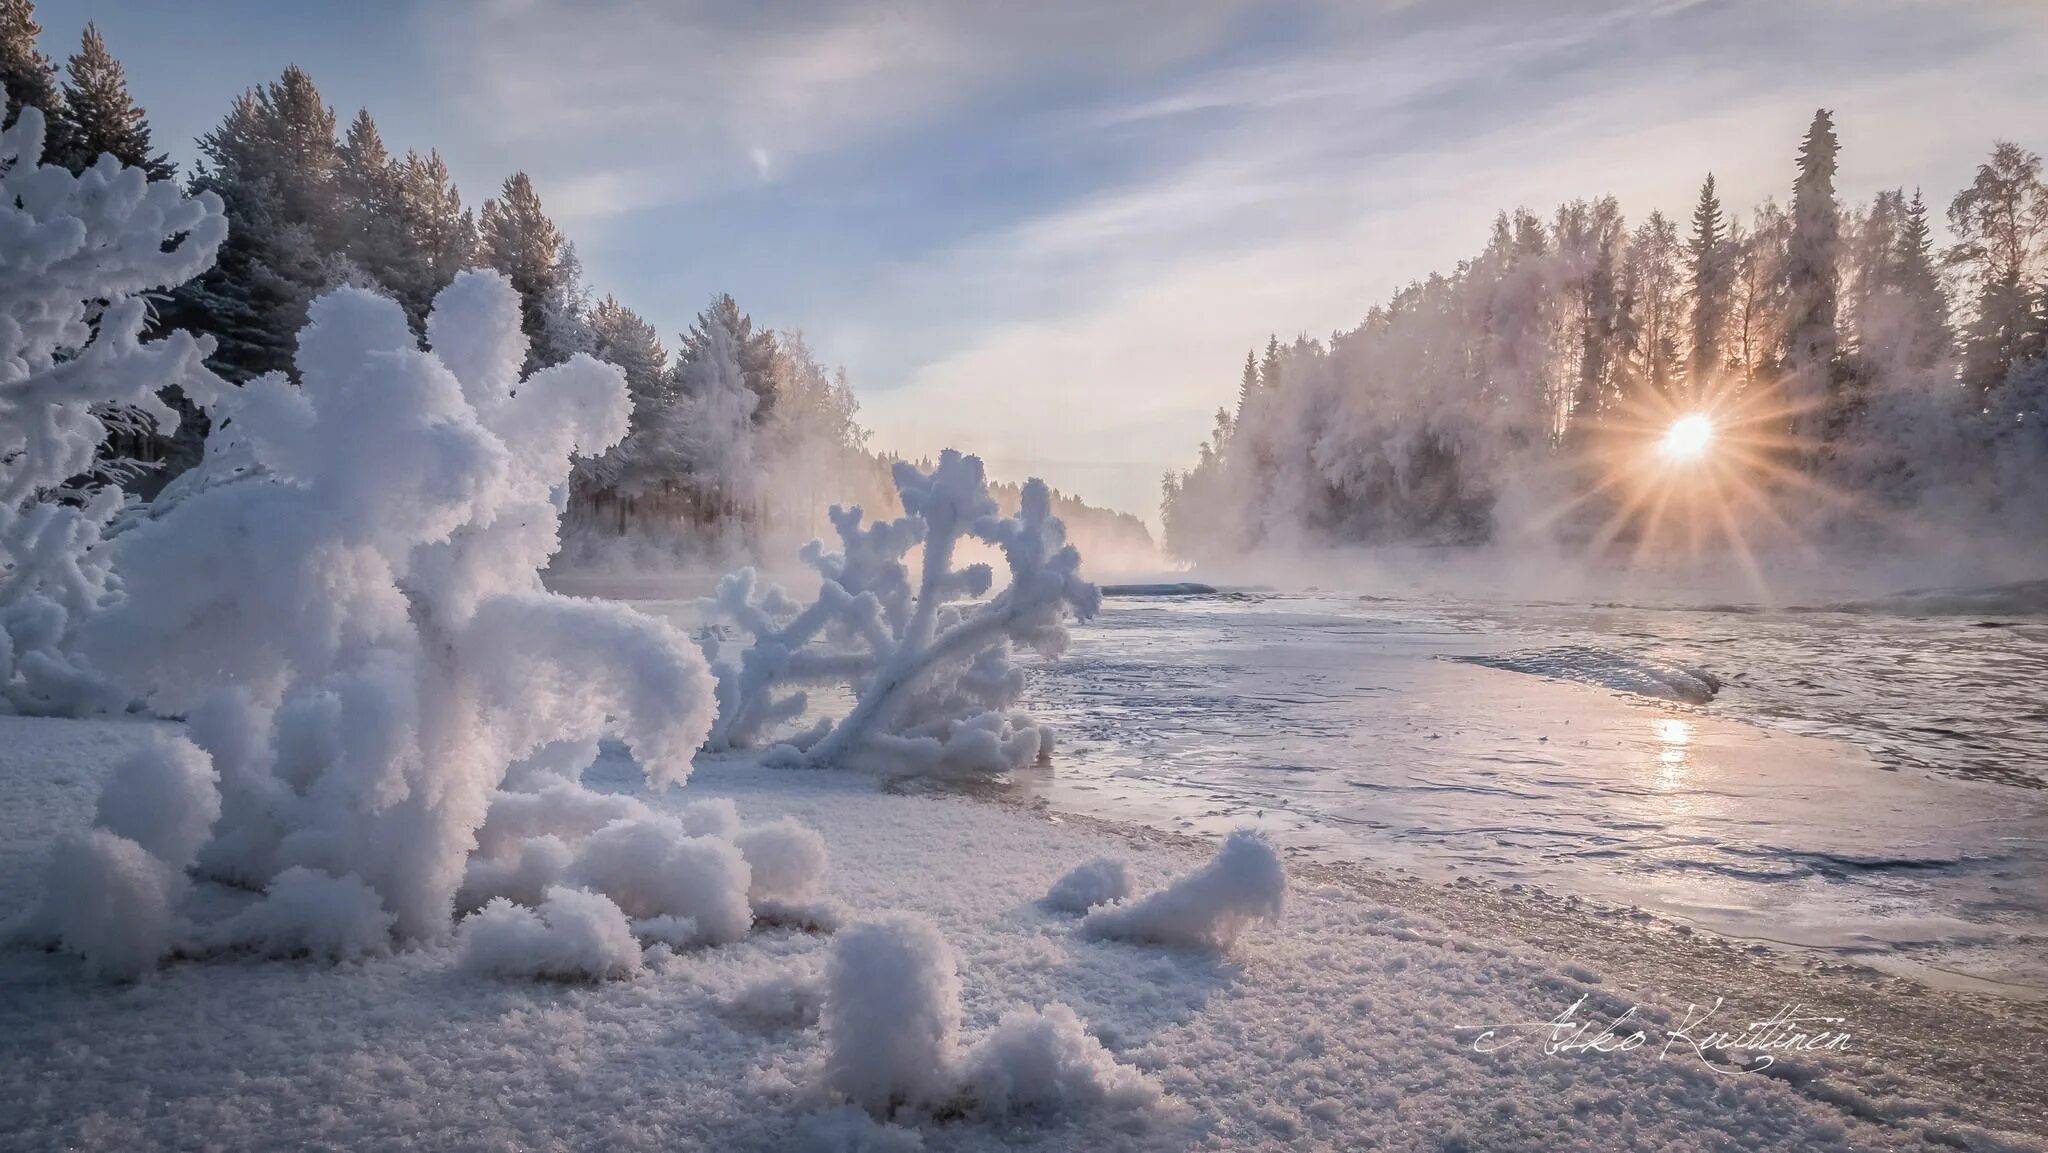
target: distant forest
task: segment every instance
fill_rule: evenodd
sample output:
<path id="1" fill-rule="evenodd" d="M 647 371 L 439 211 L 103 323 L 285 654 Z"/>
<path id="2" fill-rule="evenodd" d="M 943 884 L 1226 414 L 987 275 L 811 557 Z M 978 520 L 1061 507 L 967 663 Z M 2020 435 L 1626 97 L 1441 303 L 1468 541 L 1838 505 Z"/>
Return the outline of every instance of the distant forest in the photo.
<path id="1" fill-rule="evenodd" d="M 1949 243 L 1938 239 L 1922 191 L 1895 189 L 1846 208 L 1835 194 L 1841 149 L 1831 113 L 1819 110 L 1798 149 L 1787 206 L 1768 200 L 1745 215 L 1725 208 L 1709 174 L 1687 222 L 1654 211 L 1632 227 L 1614 197 L 1569 202 L 1544 218 L 1526 210 L 1499 215 L 1480 254 L 1404 288 L 1352 330 L 1248 352 L 1235 409 L 1222 409 L 1193 469 L 1165 476 L 1162 513 L 1169 550 L 1186 558 L 1217 558 L 1276 543 L 1483 542 L 1525 532 L 1607 548 L 1643 548 L 1675 530 L 1668 497 L 1684 485 L 1712 487 L 1710 535 L 1868 538 L 1890 526 L 1965 521 L 2021 533 L 2048 534 L 2048 194 L 2039 154 L 2002 140 L 1945 210 Z M 1644 453 L 1674 418 L 1707 412 L 1722 431 L 1711 465 L 1689 479 L 1656 476 Z"/>
<path id="2" fill-rule="evenodd" d="M 644 557 L 755 555 L 826 530 L 823 510 L 832 503 L 861 503 L 876 516 L 899 513 L 888 470 L 894 455 L 870 451 L 846 373 L 822 365 L 797 330 L 762 327 L 729 295 L 715 293 L 672 350 L 634 309 L 588 285 L 574 245 L 548 215 L 530 177 L 515 171 L 478 208 L 467 205 L 437 150 L 392 152 L 367 108 L 343 126 L 306 71 L 290 65 L 278 79 L 242 93 L 197 145 L 200 161 L 184 182 L 221 198 L 231 229 L 214 268 L 157 303 L 155 326 L 211 335 L 217 346 L 209 367 L 236 385 L 266 373 L 294 374 L 293 354 L 312 299 L 339 285 L 364 286 L 395 298 L 421 336 L 432 298 L 464 268 L 491 267 L 505 274 L 520 295 L 531 370 L 587 352 L 624 369 L 634 401 L 630 434 L 605 456 L 578 461 L 563 530 L 570 559 L 601 559 L 615 542 Z M 81 172 L 105 152 L 160 179 L 175 176 L 100 29 L 88 23 L 78 50 L 60 66 L 37 48 L 41 32 L 31 0 L 0 0 L 0 84 L 6 88 L 5 124 L 25 105 L 43 109 L 47 123 L 44 162 Z M 100 472 L 147 496 L 199 459 L 205 418 L 172 391 L 168 398 L 186 417 L 175 437 L 157 437 L 147 422 L 124 423 Z M 1077 535 L 1148 553 L 1154 546 L 1142 521 L 1058 495 L 1056 507 Z"/>

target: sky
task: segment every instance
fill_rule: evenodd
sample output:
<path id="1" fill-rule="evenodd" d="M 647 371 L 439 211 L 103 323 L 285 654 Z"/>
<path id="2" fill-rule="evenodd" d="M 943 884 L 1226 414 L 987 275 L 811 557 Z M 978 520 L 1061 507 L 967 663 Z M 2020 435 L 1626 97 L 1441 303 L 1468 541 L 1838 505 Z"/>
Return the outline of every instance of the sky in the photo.
<path id="1" fill-rule="evenodd" d="M 1347 2 L 898 0 L 869 4 L 479 0 L 308 2 L 257 0 L 42 0 L 45 52 L 68 55 L 85 21 L 97 20 L 164 146 L 184 165 L 237 93 L 299 63 L 345 121 L 368 106 L 393 150 L 439 148 L 472 205 L 522 169 L 578 249 L 594 289 L 618 296 L 672 339 L 714 292 L 731 292 L 762 324 L 802 329 L 820 358 L 847 367 L 876 446 L 919 457 L 949 446 L 980 453 L 997 477 L 1043 476 L 1059 489 L 1157 521 L 1160 475 L 1189 466 L 1218 406 L 1232 402 L 1245 352 L 1271 335 L 1328 337 L 1402 285 L 1476 252 L 1496 211 L 1613 193 L 1634 220 L 1656 207 L 1683 218 L 1709 170 L 1732 208 L 1788 196 L 1795 150 L 1816 106 L 1833 109 L 1842 145 L 1841 194 L 1855 202 L 1882 188 L 1922 186 L 1938 210 L 2000 137 L 2048 152 L 2048 105 L 2040 97 L 2048 5 L 2030 0 L 1351 0 Z"/>

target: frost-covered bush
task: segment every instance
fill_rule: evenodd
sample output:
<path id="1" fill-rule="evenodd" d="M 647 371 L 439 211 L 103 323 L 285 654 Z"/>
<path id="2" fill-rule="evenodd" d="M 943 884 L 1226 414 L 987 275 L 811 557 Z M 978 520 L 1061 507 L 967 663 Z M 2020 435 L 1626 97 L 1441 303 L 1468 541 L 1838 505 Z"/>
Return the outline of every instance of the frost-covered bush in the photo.
<path id="1" fill-rule="evenodd" d="M 741 828 L 735 836 L 735 843 L 750 869 L 749 898 L 754 901 L 803 902 L 815 896 L 823 880 L 828 865 L 828 856 L 824 838 L 816 831 L 787 817 L 773 822 Z"/>
<path id="2" fill-rule="evenodd" d="M 827 1086 L 877 1117 L 887 1117 L 901 1107 L 919 1108 L 943 1101 L 950 1095 L 960 1024 L 960 986 L 952 947 L 929 922 L 905 915 L 854 925 L 838 935 L 827 954 L 823 1018 L 829 1044 L 825 1074 Z"/>
<path id="3" fill-rule="evenodd" d="M 1073 1114 L 1096 1111 L 1139 1112 L 1157 1107 L 1165 1096 L 1159 1083 L 1130 1066 L 1119 1064 L 1066 1004 L 1054 1002 L 1040 1010 L 1020 1009 L 1005 1013 L 998 1025 L 973 1048 L 964 1061 L 959 1090 L 973 1112 L 992 1117 L 1034 1113 Z"/>
<path id="4" fill-rule="evenodd" d="M 1268 842 L 1253 830 L 1240 829 L 1231 833 L 1215 857 L 1200 869 L 1131 904 L 1109 906 L 1090 913 L 1082 923 L 1082 932 L 1091 937 L 1123 939 L 1193 949 L 1227 949 L 1250 922 L 1280 918 L 1286 885 L 1284 865 Z"/>
<path id="5" fill-rule="evenodd" d="M 1010 656 L 1013 645 L 1055 655 L 1066 647 L 1068 613 L 1087 620 L 1099 608 L 1100 590 L 1080 577 L 1080 558 L 1050 510 L 1050 491 L 1036 478 L 1025 485 L 1017 517 L 999 517 L 978 458 L 947 450 L 930 474 L 899 461 L 892 472 L 906 515 L 864 526 L 861 508 L 833 508 L 840 552 L 813 541 L 801 556 L 822 577 L 819 597 L 803 606 L 747 568 L 726 577 L 706 605 L 708 616 L 730 618 L 751 640 L 735 654 L 714 640 L 709 646 L 718 678 L 718 713 L 707 746 L 716 752 L 773 744 L 773 730 L 801 717 L 809 706 L 803 686 L 849 683 L 856 703 L 837 723 L 823 722 L 775 746 L 774 760 L 902 773 L 985 776 L 1016 768 L 1050 753 L 1050 730 L 1006 711 L 1023 695 L 1024 671 Z M 1010 585 L 986 601 L 956 603 L 988 593 L 994 576 L 988 564 L 953 565 L 963 537 L 1000 549 L 1010 571 Z M 905 557 L 921 545 L 923 562 L 915 584 Z"/>
<path id="6" fill-rule="evenodd" d="M 196 399 L 214 420 L 205 463 L 181 479 L 153 517 L 117 538 L 127 598 L 99 615 L 81 638 L 84 651 L 165 713 L 182 713 L 221 777 L 222 815 L 197 862 L 205 875 L 264 889 L 298 867 L 373 890 L 399 942 L 442 938 L 493 795 L 515 764 L 587 748 L 602 734 L 623 736 L 653 782 L 682 781 L 710 723 L 711 679 L 698 651 L 674 629 L 625 608 L 548 594 L 537 576 L 552 551 L 572 454 L 600 452 L 625 432 L 628 399 L 619 371 L 584 356 L 519 378 L 526 352 L 517 293 L 495 272 L 465 272 L 438 296 L 426 328 L 432 352 L 421 350 L 397 302 L 348 288 L 316 301 L 296 354 L 298 386 L 275 374 Z M 498 836 L 517 844 L 533 829 L 589 828 L 597 817 L 545 806 L 525 827 L 508 811 Z"/>
<path id="7" fill-rule="evenodd" d="M 464 920 L 459 927 L 460 963 L 464 969 L 495 975 L 571 980 L 601 980 L 632 976 L 642 969 L 642 952 L 623 911 L 604 895 L 565 887 L 550 887 L 536 912 L 498 898 Z"/>
<path id="8" fill-rule="evenodd" d="M 77 176 L 56 165 L 40 165 L 45 121 L 41 110 L 24 107 L 12 127 L 0 132 L 0 713 L 75 714 L 124 707 L 129 697 L 74 651 L 79 626 L 120 592 L 101 538 L 124 499 L 112 485 L 56 491 L 93 470 L 114 413 L 135 414 L 167 431 L 177 419 L 156 394 L 172 384 L 203 392 L 213 379 L 201 364 L 212 342 L 181 331 L 143 341 L 149 315 L 143 293 L 179 285 L 209 268 L 228 229 L 220 201 L 210 193 L 190 198 L 171 180 L 154 181 L 106 156 Z"/>
<path id="9" fill-rule="evenodd" d="M 630 917 L 688 919 L 695 928 L 688 938 L 678 941 L 674 931 L 660 934 L 672 944 L 722 944 L 742 939 L 752 925 L 752 910 L 748 901 L 749 871 L 745 861 L 733 843 L 710 836 L 689 836 L 677 820 L 662 815 L 616 822 L 582 840 L 564 875 L 566 883 L 606 894 Z"/>
<path id="10" fill-rule="evenodd" d="M 1084 863 L 1060 878 L 1050 889 L 1040 903 L 1045 907 L 1056 912 L 1085 913 L 1093 906 L 1126 899 L 1129 894 L 1129 883 L 1125 866 L 1121 861 L 1104 858 Z"/>

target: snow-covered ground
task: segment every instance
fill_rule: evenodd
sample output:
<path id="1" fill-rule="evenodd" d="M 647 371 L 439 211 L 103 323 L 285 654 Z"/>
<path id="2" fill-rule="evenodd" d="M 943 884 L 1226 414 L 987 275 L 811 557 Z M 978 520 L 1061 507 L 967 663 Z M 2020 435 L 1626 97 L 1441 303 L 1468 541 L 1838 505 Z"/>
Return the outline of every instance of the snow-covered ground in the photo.
<path id="1" fill-rule="evenodd" d="M 658 805 L 728 795 L 749 820 L 790 814 L 825 831 L 832 858 L 829 891 L 854 916 L 903 911 L 928 917 L 956 952 L 968 1041 L 1012 1010 L 1064 1002 L 1119 1060 L 1155 1080 L 1165 1097 L 992 1118 L 907 1117 L 890 1129 L 824 1097 L 825 1036 L 814 1022 L 826 936 L 785 928 L 758 929 L 742 943 L 672 954 L 658 948 L 637 978 L 590 985 L 485 978 L 459 969 L 451 946 L 336 966 L 314 961 L 182 961 L 128 987 L 92 981 L 69 956 L 17 951 L 0 955 L 0 1130 L 8 1148 L 346 1148 L 951 1149 L 1018 1148 L 1758 1149 L 2000 1148 L 2041 1133 L 2040 1088 L 1996 1073 L 2041 1067 L 2040 1020 L 1969 998 L 1785 971 L 1740 951 L 1554 902 L 1543 921 L 1590 944 L 1560 957 L 1523 945 L 1486 895 L 1296 863 L 1284 921 L 1250 927 L 1228 954 L 1092 939 L 1038 900 L 1072 866 L 1104 856 L 1122 859 L 1139 894 L 1201 863 L 1211 845 L 971 797 L 893 792 L 864 777 L 724 764 L 702 766 L 685 789 L 650 797 Z M 9 800 L 0 847 L 0 914 L 21 908 L 52 838 L 88 821 L 103 767 L 159 726 L 150 723 L 0 719 L 0 784 Z M 1772 1073 L 1714 1072 L 1666 1031 L 1683 1024 L 1684 1000 L 1729 996 L 1721 1021 L 1764 1016 L 1795 999 L 1853 1033 L 1848 1052 L 1782 1057 Z M 1606 1021 L 1645 997 L 1649 1041 L 1627 1052 L 1545 1052 L 1542 1035 L 1523 1028 L 1479 1043 L 1479 1027 L 1551 1020 L 1584 997 L 1578 1019 Z M 1628 980 L 1615 947 L 1681 960 L 1685 988 Z M 613 752 L 588 777 L 596 787 L 641 791 L 639 772 Z"/>
<path id="2" fill-rule="evenodd" d="M 1852 612 L 1709 610 L 1259 592 L 1111 598 L 1068 655 L 1035 680 L 1032 708 L 1067 733 L 1058 771 L 1025 783 L 1058 806 L 1209 834 L 1249 820 L 1326 859 L 1357 860 L 1631 904 L 1729 936 L 1814 948 L 1945 982 L 2040 998 L 2048 989 L 2048 794 L 2041 787 L 2048 732 L 2038 693 L 2048 678 L 2048 626 L 2041 617 L 1905 616 L 1864 604 Z"/>

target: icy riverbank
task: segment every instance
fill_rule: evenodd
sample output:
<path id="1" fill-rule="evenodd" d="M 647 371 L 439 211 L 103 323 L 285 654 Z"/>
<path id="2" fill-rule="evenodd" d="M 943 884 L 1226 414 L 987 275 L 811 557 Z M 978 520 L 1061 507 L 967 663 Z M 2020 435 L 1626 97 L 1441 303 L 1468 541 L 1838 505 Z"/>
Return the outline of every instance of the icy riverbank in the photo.
<path id="1" fill-rule="evenodd" d="M 1210 844 L 958 796 L 890 793 L 868 778 L 705 764 L 684 790 L 648 797 L 657 806 L 729 796 L 750 821 L 791 815 L 824 831 L 832 858 L 828 895 L 855 916 L 909 911 L 931 920 L 957 953 L 966 1034 L 978 1039 L 1008 1010 L 1066 1002 L 1117 1059 L 1158 1080 L 1167 1097 L 1139 1113 L 1030 1115 L 998 1121 L 918 1118 L 888 1129 L 829 1102 L 821 1086 L 826 1046 L 800 995 L 818 971 L 830 938 L 790 928 L 760 928 L 737 944 L 677 953 L 658 950 L 638 978 L 594 985 L 503 981 L 460 971 L 453 947 L 426 947 L 363 963 L 179 961 L 131 987 L 92 982 L 69 957 L 15 951 L 0 957 L 0 1129 L 16 1147 L 723 1148 L 750 1149 L 1604 1148 L 1745 1149 L 1999 1148 L 2043 1130 L 2039 1087 L 1995 1072 L 2039 1067 L 2047 1034 L 2033 1009 L 1920 990 L 1882 978 L 1787 972 L 1772 959 L 1571 906 L 1297 863 L 1284 922 L 1249 928 L 1227 955 L 1083 938 L 1076 916 L 1045 910 L 1038 899 L 1072 866 L 1106 855 L 1127 861 L 1133 891 L 1146 892 L 1205 859 Z M 101 774 L 155 724 L 0 719 L 0 780 L 10 801 L 0 851 L 0 915 L 24 906 L 50 840 L 88 821 Z M 1852 1033 L 1849 1049 L 1782 1057 L 1776 1074 L 1715 1072 L 1668 1032 L 1684 1024 L 1685 1002 L 1729 998 L 1725 1019 L 1764 1017 L 1794 1000 Z M 1551 1020 L 1580 1000 L 1588 1035 L 1644 997 L 1646 1043 L 1627 1052 L 1544 1052 L 1548 1032 L 1515 1031 L 1478 1045 L 1480 1028 Z M 640 791 L 638 772 L 614 754 L 591 770 L 594 787 Z"/>

